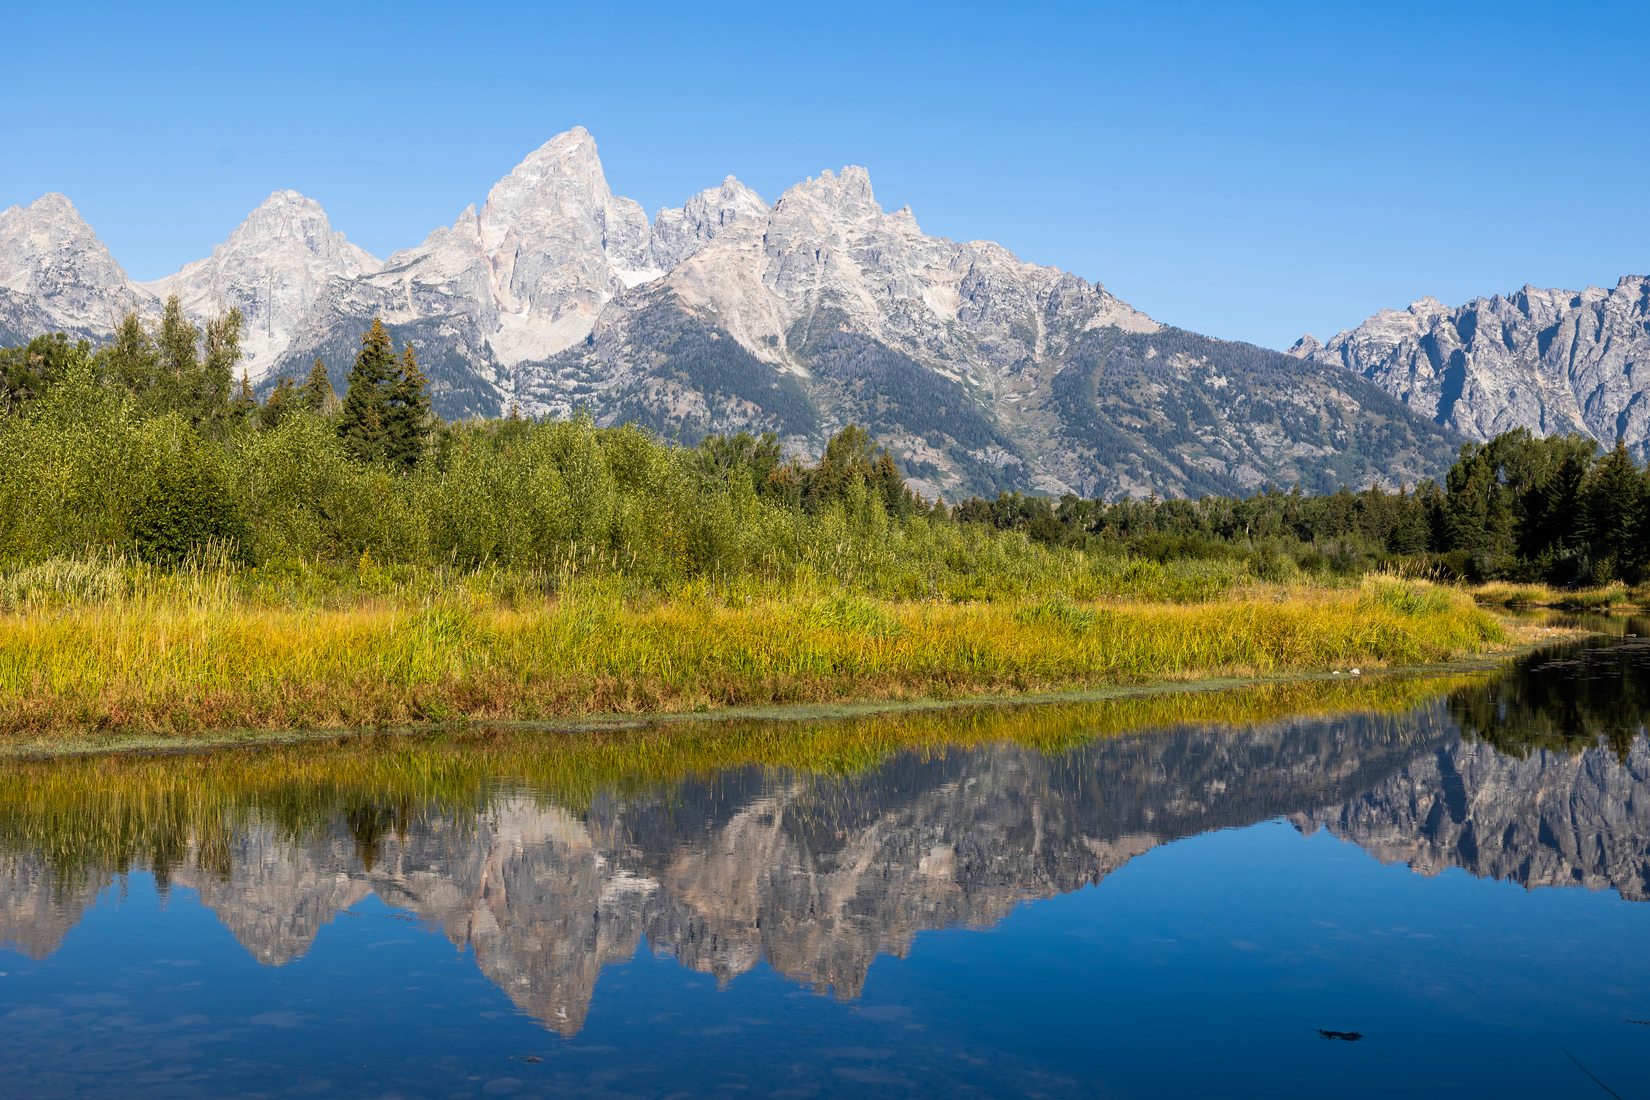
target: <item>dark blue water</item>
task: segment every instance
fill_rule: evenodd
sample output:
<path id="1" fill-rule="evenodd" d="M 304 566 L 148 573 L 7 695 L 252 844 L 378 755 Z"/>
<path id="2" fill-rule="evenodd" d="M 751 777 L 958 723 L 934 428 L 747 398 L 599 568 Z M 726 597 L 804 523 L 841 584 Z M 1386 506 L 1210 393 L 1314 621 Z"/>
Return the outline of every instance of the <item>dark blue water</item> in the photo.
<path id="1" fill-rule="evenodd" d="M 845 776 L 748 767 L 666 783 L 611 782 L 576 800 L 501 772 L 476 799 L 409 805 L 404 790 L 343 808 L 309 796 L 227 798 L 220 834 L 185 816 L 165 843 L 127 854 L 41 822 L 112 813 L 122 765 L 105 762 L 54 812 L 8 802 L 0 903 L 0 1091 L 7 1095 L 921 1095 L 1648 1096 L 1650 1059 L 1650 647 L 1627 640 L 1539 658 L 1400 712 L 1150 729 L 1048 752 L 1009 742 L 942 753 L 907 751 Z"/>

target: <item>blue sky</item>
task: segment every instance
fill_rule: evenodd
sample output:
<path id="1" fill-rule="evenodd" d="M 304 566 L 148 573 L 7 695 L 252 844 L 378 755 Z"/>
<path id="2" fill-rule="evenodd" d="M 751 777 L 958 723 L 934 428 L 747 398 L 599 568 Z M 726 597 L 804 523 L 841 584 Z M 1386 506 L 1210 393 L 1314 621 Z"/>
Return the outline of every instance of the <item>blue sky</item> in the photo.
<path id="1" fill-rule="evenodd" d="M 825 167 L 865 164 L 885 207 L 910 204 L 929 233 L 997 240 L 1028 259 L 1073 269 L 1162 320 L 1221 336 L 1284 347 L 1304 330 L 1322 335 L 1427 293 L 1453 303 L 1523 285 L 1579 287 L 1650 269 L 1645 70 L 1650 5 L 1621 3 L 1383 4 L 859 4 L 826 4 L 256 5 L 103 6 L 37 3 L 9 14 L 0 206 L 66 192 L 135 278 L 154 278 L 203 255 L 273 189 L 293 186 L 323 203 L 337 228 L 377 255 L 420 242 L 552 134 L 581 123 L 596 135 L 611 186 L 654 211 L 734 173 L 768 198 Z"/>

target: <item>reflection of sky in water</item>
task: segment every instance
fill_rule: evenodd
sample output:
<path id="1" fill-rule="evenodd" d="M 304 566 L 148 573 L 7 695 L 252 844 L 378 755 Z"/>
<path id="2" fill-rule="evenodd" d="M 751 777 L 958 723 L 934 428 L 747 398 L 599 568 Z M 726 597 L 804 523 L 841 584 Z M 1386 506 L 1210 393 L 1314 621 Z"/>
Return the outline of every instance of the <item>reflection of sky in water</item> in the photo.
<path id="1" fill-rule="evenodd" d="M 55 895 L 26 852 L 13 856 L 5 930 L 39 957 L 0 950 L 0 1055 L 9 1091 L 38 1097 L 87 1089 L 127 1095 L 391 1093 L 441 1095 L 702 1093 L 722 1089 L 801 1095 L 883 1092 L 1081 1095 L 1584 1095 L 1597 1090 L 1575 1063 L 1631 1096 L 1650 1047 L 1649 907 L 1639 903 L 1650 875 L 1650 743 L 1621 736 L 1643 729 L 1644 652 L 1619 651 L 1602 660 L 1538 669 L 1402 719 L 1308 719 L 1233 731 L 1184 729 L 1105 741 L 1052 757 L 1016 745 L 895 758 L 865 774 L 809 781 L 747 769 L 650 793 L 602 796 L 580 816 L 505 790 L 470 832 L 435 818 L 386 841 L 368 872 L 346 822 L 302 842 L 243 832 L 229 870 L 182 865 L 163 899 L 146 873 Z M 1565 744 L 1572 727 L 1613 739 L 1626 754 Z M 1324 1041 L 1318 1028 L 1362 1032 L 1360 1043 Z M 1500 741 L 1460 740 L 1457 722 Z"/>
<path id="2" fill-rule="evenodd" d="M 418 1094 L 578 1091 L 656 1094 L 672 1083 L 698 1093 L 722 1086 L 847 1094 L 875 1085 L 926 1092 L 1154 1095 L 1162 1091 L 1262 1095 L 1583 1094 L 1589 1085 L 1565 1055 L 1566 1048 L 1606 1081 L 1635 1082 L 1650 1051 L 1650 1029 L 1627 1022 L 1650 1016 L 1650 966 L 1643 908 L 1603 892 L 1525 889 L 1452 871 L 1433 879 L 1376 863 L 1349 843 L 1271 823 L 1183 840 L 1137 858 L 1098 886 L 1020 907 L 992 931 L 946 930 L 921 934 L 907 959 L 879 958 L 858 1002 L 816 996 L 761 966 L 725 985 L 645 951 L 604 973 L 585 1029 L 565 1041 L 524 1015 L 452 945 L 371 898 L 322 931 L 308 955 L 279 969 L 259 965 L 187 891 L 175 890 L 162 911 L 148 880 L 136 875 L 123 903 L 109 891 L 48 961 L 5 956 L 0 1059 L 30 1096 L 86 1085 L 123 1093 L 358 1092 L 371 1085 Z M 1364 1032 L 1358 1044 L 1324 1042 L 1318 1027 Z"/>

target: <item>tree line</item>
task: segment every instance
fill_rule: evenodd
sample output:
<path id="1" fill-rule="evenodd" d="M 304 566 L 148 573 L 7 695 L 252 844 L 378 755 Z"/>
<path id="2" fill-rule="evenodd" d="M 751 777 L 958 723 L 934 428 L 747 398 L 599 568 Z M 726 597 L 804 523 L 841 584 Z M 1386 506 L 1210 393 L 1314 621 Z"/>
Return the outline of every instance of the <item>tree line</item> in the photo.
<path id="1" fill-rule="evenodd" d="M 1402 564 L 1416 565 L 1453 579 L 1535 581 L 1567 586 L 1624 581 L 1635 584 L 1650 576 L 1650 471 L 1637 466 L 1621 441 L 1605 452 L 1590 438 L 1577 435 L 1542 437 L 1518 428 L 1483 443 L 1466 443 L 1443 479 L 1388 491 L 1379 487 L 1314 496 L 1271 486 L 1251 496 L 1099 501 L 1068 494 L 1057 500 L 1013 493 L 964 501 L 954 511 L 960 521 L 1019 531 L 1046 545 L 1091 548 L 1120 547 L 1155 558 L 1247 558 L 1259 572 L 1323 571 L 1349 573 Z"/>
<path id="2" fill-rule="evenodd" d="M 332 417 L 339 435 L 356 457 L 409 469 L 419 464 L 435 429 L 425 379 L 410 343 L 397 354 L 387 328 L 377 318 L 365 335 L 349 375 L 347 391 L 340 405 L 323 360 L 317 358 L 303 384 L 281 377 L 265 401 L 260 404 L 244 371 L 234 387 L 234 369 L 241 359 L 243 316 L 234 309 L 197 327 L 185 317 L 179 297 L 168 297 L 157 322 L 150 325 L 134 312 L 124 315 L 109 343 L 95 349 L 88 340 L 72 341 L 63 332 L 41 336 L 20 347 L 0 348 L 0 412 L 19 416 L 57 384 L 77 380 L 119 396 L 137 419 L 175 415 L 206 438 L 222 439 L 236 426 L 273 430 L 288 413 L 302 410 Z"/>
<path id="3" fill-rule="evenodd" d="M 693 447 L 668 446 L 635 427 L 601 429 L 586 416 L 554 424 L 519 417 L 449 424 L 433 417 L 417 352 L 376 319 L 364 334 L 340 398 L 318 359 L 303 382 L 280 378 L 260 403 L 243 373 L 235 386 L 243 322 L 234 310 L 197 328 L 173 297 L 153 324 L 129 315 L 102 347 L 51 334 L 0 354 L 0 562 L 127 549 L 162 563 L 183 561 L 211 545 L 262 567 L 375 560 L 539 568 L 602 563 L 656 578 L 781 572 L 824 557 L 909 573 L 896 545 L 905 536 L 929 538 L 930 576 L 943 542 L 947 569 L 966 573 L 1086 555 L 1197 563 L 1281 581 L 1305 574 L 1350 574 L 1402 564 L 1465 580 L 1541 580 L 1563 585 L 1644 579 L 1650 572 L 1650 477 L 1620 445 L 1604 453 L 1582 436 L 1541 438 L 1521 429 L 1463 449 L 1443 479 L 1407 488 L 1313 495 L 1272 487 L 1248 496 L 1107 501 L 1008 494 L 945 505 L 912 492 L 891 453 L 853 424 L 832 435 L 815 463 L 787 453 L 775 435 L 709 435 Z M 1057 554 L 1015 558 L 1013 539 Z"/>
<path id="4" fill-rule="evenodd" d="M 320 570 L 440 568 L 621 573 L 646 585 L 675 583 L 696 577 L 787 577 L 805 569 L 833 576 L 902 576 L 903 591 L 931 590 L 940 573 L 952 568 L 964 588 L 994 573 L 1001 579 L 1069 557 L 1039 551 L 1015 536 L 963 530 L 909 489 L 890 453 L 853 425 L 833 435 L 816 463 L 786 453 L 774 435 L 709 436 L 692 449 L 665 444 L 636 427 L 600 428 L 585 414 L 557 423 L 519 417 L 446 424 L 430 414 L 428 387 L 413 346 L 399 346 L 381 320 L 364 332 L 341 397 L 318 360 L 302 383 L 279 378 L 261 402 L 244 376 L 233 386 L 242 321 L 234 312 L 196 328 L 173 299 L 154 323 L 128 316 L 112 341 L 97 347 L 56 334 L 0 351 L 0 566 L 109 554 L 130 555 L 168 567 L 212 557 L 242 563 L 266 576 Z"/>

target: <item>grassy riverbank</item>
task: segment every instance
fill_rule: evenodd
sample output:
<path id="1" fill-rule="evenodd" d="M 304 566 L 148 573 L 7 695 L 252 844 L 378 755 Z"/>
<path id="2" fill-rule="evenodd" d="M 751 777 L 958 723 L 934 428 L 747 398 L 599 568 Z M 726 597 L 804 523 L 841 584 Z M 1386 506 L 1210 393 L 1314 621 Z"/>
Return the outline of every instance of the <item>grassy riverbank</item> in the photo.
<path id="1" fill-rule="evenodd" d="M 183 735 L 219 729 L 377 728 L 459 720 L 539 720 L 581 715 L 671 713 L 744 706 L 957 697 L 1343 668 L 1448 662 L 1513 643 L 1507 627 L 1460 590 L 1376 577 L 1341 588 L 1240 585 L 1193 603 L 1124 594 L 1083 600 L 1029 595 L 999 600 L 899 600 L 831 592 L 819 583 L 717 590 L 691 585 L 663 593 L 630 592 L 611 582 L 566 583 L 553 596 L 464 585 L 315 599 L 252 590 L 229 575 L 206 571 L 102 590 L 39 591 L 0 612 L 0 735 L 16 738 L 91 731 Z"/>
<path id="2" fill-rule="evenodd" d="M 1556 588 L 1545 584 L 1497 582 L 1476 586 L 1471 591 L 1476 601 L 1485 606 L 1515 608 L 1544 608 L 1585 612 L 1603 612 L 1650 608 L 1650 584 L 1631 586 L 1621 583 L 1577 589 Z"/>
<path id="3" fill-rule="evenodd" d="M 565 808 L 582 811 L 599 791 L 638 791 L 747 766 L 817 776 L 856 775 L 904 751 L 927 758 L 990 743 L 1009 742 L 1054 753 L 1106 738 L 1186 725 L 1256 725 L 1289 718 L 1349 713 L 1399 715 L 1479 681 L 1472 675 L 1358 678 L 1265 684 L 1222 691 L 1140 694 L 1099 702 L 910 712 L 783 724 L 737 719 L 565 733 L 480 728 L 424 738 L 348 737 L 329 743 L 267 746 L 257 751 L 140 757 L 102 755 L 78 760 L 14 760 L 0 772 L 0 850 L 39 852 L 62 875 L 93 867 L 171 865 L 193 850 L 204 860 L 227 857 L 227 836 L 249 822 L 267 822 L 298 838 L 320 833 L 340 816 L 403 827 L 424 815 L 464 819 L 484 809 L 497 789 L 525 787 Z M 1396 721 L 1380 735 L 1397 741 L 1419 735 L 1415 723 Z"/>

